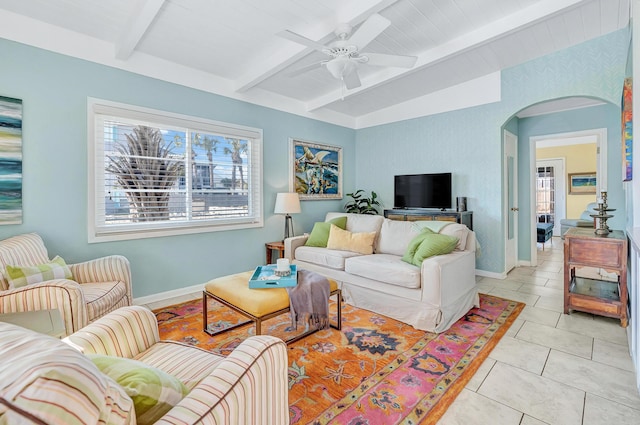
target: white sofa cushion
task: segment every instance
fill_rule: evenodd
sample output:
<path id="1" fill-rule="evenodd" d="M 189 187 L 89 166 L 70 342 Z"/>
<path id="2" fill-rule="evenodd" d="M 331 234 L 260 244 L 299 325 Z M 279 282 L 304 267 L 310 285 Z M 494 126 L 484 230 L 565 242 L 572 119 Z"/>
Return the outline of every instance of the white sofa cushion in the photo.
<path id="1" fill-rule="evenodd" d="M 333 250 L 326 248 L 316 247 L 300 246 L 295 251 L 295 259 L 298 260 L 338 270 L 345 270 L 345 259 L 362 255 L 355 252 L 337 250 Z"/>
<path id="2" fill-rule="evenodd" d="M 328 221 L 337 217 L 347 216 L 346 230 L 347 230 L 353 233 L 374 232 L 379 233 L 383 222 L 385 220 L 384 217 L 377 215 L 355 214 L 351 213 L 346 213 L 328 212 L 324 221 Z"/>
<path id="3" fill-rule="evenodd" d="M 420 288 L 421 284 L 421 269 L 402 261 L 400 256 L 388 254 L 373 254 L 371 255 L 364 255 L 345 259 L 345 266 L 344 270 L 348 273 L 402 287 L 409 288 Z"/>
<path id="4" fill-rule="evenodd" d="M 407 247 L 412 239 L 419 233 L 420 229 L 413 225 L 414 222 L 385 219 L 382 224 L 377 244 L 375 248 L 376 253 L 397 255 L 402 256 L 405 254 Z"/>
<path id="5" fill-rule="evenodd" d="M 466 244 L 469 231 L 468 227 L 466 225 L 458 223 L 452 223 L 443 227 L 438 233 L 451 236 L 458 238 L 458 243 L 455 249 L 457 250 L 464 251 L 466 248 Z"/>

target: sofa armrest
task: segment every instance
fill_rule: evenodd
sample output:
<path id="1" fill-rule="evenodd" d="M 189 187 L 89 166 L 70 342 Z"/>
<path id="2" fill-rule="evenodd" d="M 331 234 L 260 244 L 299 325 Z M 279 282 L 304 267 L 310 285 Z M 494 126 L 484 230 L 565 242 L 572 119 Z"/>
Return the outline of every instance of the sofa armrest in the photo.
<path id="1" fill-rule="evenodd" d="M 131 278 L 130 263 L 126 257 L 119 255 L 112 255 L 80 263 L 69 265 L 74 279 L 79 283 L 93 283 L 102 282 L 121 281 L 125 283 L 127 288 L 127 295 L 129 302 L 129 306 L 132 302 L 131 285 Z"/>
<path id="2" fill-rule="evenodd" d="M 475 252 L 471 251 L 454 251 L 448 254 L 430 257 L 424 260 L 421 267 L 422 291 L 421 301 L 436 306 L 447 305 L 459 298 L 461 293 L 468 290 L 476 285 L 475 278 Z"/>
<path id="3" fill-rule="evenodd" d="M 294 255 L 297 248 L 304 245 L 308 239 L 309 235 L 300 235 L 302 236 L 297 236 L 285 239 L 284 243 L 285 245 L 284 258 L 289 259 L 291 263 L 295 259 Z"/>
<path id="4" fill-rule="evenodd" d="M 153 312 L 143 306 L 129 306 L 120 308 L 111 312 L 64 339 L 64 341 L 85 353 L 100 354 L 130 358 L 134 357 L 158 342 L 159 338 L 157 320 Z"/>
<path id="5" fill-rule="evenodd" d="M 278 338 L 264 335 L 251 337 L 245 340 L 187 395 L 184 399 L 156 423 L 159 424 L 192 424 L 197 423 L 275 425 L 289 424 L 288 399 L 288 366 L 286 345 Z"/>
<path id="6" fill-rule="evenodd" d="M 84 296 L 77 282 L 65 279 L 56 279 L 42 282 L 0 292 L 0 313 L 12 313 L 37 310 L 59 309 L 65 328 L 65 334 L 69 335 L 87 325 L 88 319 Z"/>

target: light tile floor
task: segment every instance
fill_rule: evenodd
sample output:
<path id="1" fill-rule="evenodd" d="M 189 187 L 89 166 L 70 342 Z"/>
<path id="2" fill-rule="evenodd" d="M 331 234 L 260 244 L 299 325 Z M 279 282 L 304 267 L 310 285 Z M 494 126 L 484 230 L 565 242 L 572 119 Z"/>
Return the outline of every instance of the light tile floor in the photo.
<path id="1" fill-rule="evenodd" d="M 521 314 L 438 423 L 438 425 L 640 425 L 640 400 L 628 348 L 626 332 L 619 324 L 618 320 L 577 312 L 567 315 L 563 315 L 563 247 L 561 238 L 552 238 L 546 245 L 544 250 L 538 249 L 538 267 L 521 267 L 512 271 L 505 280 L 478 277 L 480 292 L 527 303 Z M 147 305 L 151 309 L 202 297 L 199 292 Z"/>
<path id="2" fill-rule="evenodd" d="M 474 424 L 527 425 L 553 424 L 564 425 L 640 425 L 640 400 L 628 348 L 626 330 L 619 325 L 618 320 L 577 312 L 563 315 L 563 247 L 561 238 L 553 238 L 542 251 L 538 243 L 538 267 L 521 267 L 512 271 L 505 280 L 478 277 L 478 285 L 481 292 L 525 302 L 526 306 L 513 325 L 438 423 L 442 425 Z"/>

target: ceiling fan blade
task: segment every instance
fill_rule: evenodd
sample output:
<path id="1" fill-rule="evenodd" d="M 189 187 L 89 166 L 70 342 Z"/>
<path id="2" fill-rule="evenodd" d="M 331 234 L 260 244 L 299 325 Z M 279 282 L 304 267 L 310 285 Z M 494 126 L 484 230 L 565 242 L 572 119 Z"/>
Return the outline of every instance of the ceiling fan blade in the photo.
<path id="1" fill-rule="evenodd" d="M 307 65 L 294 70 L 288 73 L 287 74 L 288 77 L 294 77 L 300 75 L 304 73 L 320 67 L 326 62 L 324 61 L 320 62 L 319 62 Z"/>
<path id="2" fill-rule="evenodd" d="M 354 71 L 342 77 L 346 88 L 350 90 L 361 86 L 361 82 L 357 72 L 356 70 L 352 70 Z"/>
<path id="3" fill-rule="evenodd" d="M 303 36 L 288 30 L 284 30 L 276 34 L 277 35 L 288 40 L 298 43 L 322 52 L 322 51 L 327 48 L 323 45 L 314 41 Z"/>
<path id="4" fill-rule="evenodd" d="M 378 14 L 373 14 L 355 31 L 349 39 L 349 44 L 356 45 L 359 51 L 366 46 L 385 30 L 392 22 Z"/>
<path id="5" fill-rule="evenodd" d="M 363 53 L 360 55 L 368 58 L 367 64 L 375 66 L 386 66 L 393 67 L 410 68 L 414 66 L 417 60 L 417 56 L 408 56 L 394 55 L 374 53 Z"/>

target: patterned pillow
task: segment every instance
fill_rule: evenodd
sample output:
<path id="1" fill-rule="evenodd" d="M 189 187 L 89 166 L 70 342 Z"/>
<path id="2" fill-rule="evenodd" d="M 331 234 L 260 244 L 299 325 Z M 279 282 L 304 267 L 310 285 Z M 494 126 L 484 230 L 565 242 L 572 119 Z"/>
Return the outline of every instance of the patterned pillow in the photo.
<path id="1" fill-rule="evenodd" d="M 11 289 L 22 287 L 31 284 L 38 283 L 54 279 L 72 279 L 72 274 L 70 269 L 61 257 L 56 256 L 51 262 L 34 266 L 15 266 L 7 265 L 5 274 Z"/>
<path id="2" fill-rule="evenodd" d="M 94 354 L 86 354 L 102 372 L 117 382 L 133 400 L 138 425 L 150 424 L 156 422 L 177 404 L 188 394 L 189 390 L 180 380 L 160 370 L 133 359 Z"/>

